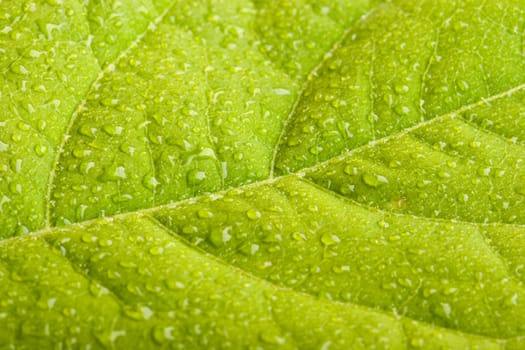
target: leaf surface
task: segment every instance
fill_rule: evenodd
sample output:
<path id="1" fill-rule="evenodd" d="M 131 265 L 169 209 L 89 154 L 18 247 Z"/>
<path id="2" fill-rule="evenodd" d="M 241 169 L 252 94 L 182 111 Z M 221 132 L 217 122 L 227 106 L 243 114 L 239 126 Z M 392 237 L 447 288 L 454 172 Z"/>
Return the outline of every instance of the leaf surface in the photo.
<path id="1" fill-rule="evenodd" d="M 525 264 L 524 75 L 522 44 L 524 9 L 520 1 L 385 1 L 173 1 L 54 1 L 0 2 L 0 30 L 2 81 L 0 88 L 1 125 L 0 240 L 0 347 L 11 348 L 353 348 L 520 349 L 525 343 Z"/>

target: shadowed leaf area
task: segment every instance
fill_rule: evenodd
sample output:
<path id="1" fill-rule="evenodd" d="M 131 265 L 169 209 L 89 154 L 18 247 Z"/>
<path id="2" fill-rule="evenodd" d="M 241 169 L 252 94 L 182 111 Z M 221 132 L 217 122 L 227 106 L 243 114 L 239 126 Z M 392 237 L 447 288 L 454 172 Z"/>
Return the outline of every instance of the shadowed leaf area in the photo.
<path id="1" fill-rule="evenodd" d="M 525 66 L 523 50 L 524 1 L 302 0 L 243 0 L 221 1 L 160 0 L 98 1 L 56 0 L 0 1 L 0 349 L 510 349 L 525 349 Z"/>

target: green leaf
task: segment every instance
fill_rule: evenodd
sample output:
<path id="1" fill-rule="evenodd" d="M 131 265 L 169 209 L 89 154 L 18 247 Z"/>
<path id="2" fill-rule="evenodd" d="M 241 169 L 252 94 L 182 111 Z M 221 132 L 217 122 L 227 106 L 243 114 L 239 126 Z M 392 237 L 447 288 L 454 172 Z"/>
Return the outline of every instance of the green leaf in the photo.
<path id="1" fill-rule="evenodd" d="M 19 0 L 0 2 L 0 127 L 0 345 L 0 349 L 179 348 L 424 349 L 519 349 L 525 347 L 525 73 L 522 49 L 525 7 L 520 1 L 332 1 L 247 1 L 132 0 L 128 1 Z"/>

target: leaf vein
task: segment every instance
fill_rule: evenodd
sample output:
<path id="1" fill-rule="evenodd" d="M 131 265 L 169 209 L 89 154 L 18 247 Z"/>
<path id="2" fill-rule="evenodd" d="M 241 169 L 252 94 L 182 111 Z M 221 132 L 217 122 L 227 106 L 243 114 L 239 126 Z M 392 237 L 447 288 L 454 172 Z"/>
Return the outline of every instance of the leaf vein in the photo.
<path id="1" fill-rule="evenodd" d="M 288 115 L 282 124 L 281 131 L 272 150 L 272 156 L 270 164 L 270 178 L 274 178 L 275 164 L 282 144 L 286 135 L 288 127 L 292 121 L 296 111 L 306 90 L 312 79 L 315 78 L 320 70 L 327 61 L 346 39 L 351 31 L 359 22 L 364 20 L 373 10 L 366 14 L 358 21 L 354 23 L 344 30 L 339 38 L 330 49 L 322 58 L 320 61 L 305 78 Z"/>
<path id="2" fill-rule="evenodd" d="M 63 135 L 64 135 L 59 145 L 55 151 L 55 156 L 51 165 L 50 173 L 48 179 L 46 194 L 44 199 L 45 203 L 45 220 L 44 227 L 47 228 L 51 227 L 52 223 L 52 193 L 54 189 L 54 184 L 61 157 L 65 150 L 65 146 L 70 136 L 70 134 L 79 115 L 85 107 L 87 95 L 84 98 L 80 99 L 74 111 L 71 116 L 68 124 Z M 158 17 L 154 19 L 143 33 L 139 34 L 135 40 L 124 50 L 119 54 L 113 62 L 109 64 L 102 70 L 98 74 L 87 91 L 87 94 L 92 91 L 105 75 L 107 73 L 114 69 L 114 64 L 128 55 L 131 50 L 135 48 L 140 41 L 150 32 L 156 31 L 156 24 L 160 23 L 176 3 L 174 3 L 163 11 Z"/>
<path id="3" fill-rule="evenodd" d="M 289 287 L 280 285 L 271 280 L 255 275 L 239 266 L 228 263 L 219 256 L 212 254 L 201 248 L 196 246 L 188 241 L 183 237 L 169 227 L 165 226 L 163 223 L 153 216 L 147 214 L 146 218 L 152 222 L 174 239 L 178 240 L 193 250 L 200 254 L 212 259 L 229 268 L 243 275 L 261 282 L 277 290 L 289 291 L 297 295 L 310 298 L 319 302 L 346 307 L 361 309 L 378 313 L 390 317 L 395 318 L 399 323 L 408 320 L 415 321 L 422 324 L 425 324 L 435 329 L 444 329 L 459 334 L 463 333 L 460 330 L 446 326 L 438 326 L 422 320 L 417 320 L 411 317 L 403 315 L 397 315 L 391 312 L 381 309 L 374 308 L 365 304 L 356 303 L 337 300 L 330 300 L 322 299 L 315 295 L 306 291 L 302 291 Z M 483 338 L 488 339 L 500 340 L 499 338 L 495 338 L 487 335 L 475 333 L 471 333 Z M 305 181 L 309 185 L 314 186 L 318 189 L 318 185 Z M 381 211 L 373 209 L 380 213 Z"/>

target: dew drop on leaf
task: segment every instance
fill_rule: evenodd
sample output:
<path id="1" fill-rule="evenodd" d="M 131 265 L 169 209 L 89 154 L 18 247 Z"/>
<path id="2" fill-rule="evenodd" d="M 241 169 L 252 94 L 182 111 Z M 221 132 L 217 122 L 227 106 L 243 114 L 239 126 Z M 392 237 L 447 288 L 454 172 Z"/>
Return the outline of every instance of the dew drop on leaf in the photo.
<path id="1" fill-rule="evenodd" d="M 158 325 L 153 327 L 151 335 L 152 335 L 154 341 L 160 345 L 165 344 L 165 343 L 175 339 L 173 332 L 175 328 L 172 326 L 164 326 Z"/>
<path id="2" fill-rule="evenodd" d="M 340 238 L 336 235 L 331 233 L 324 233 L 321 237 L 321 241 L 325 246 L 329 246 L 337 244 L 341 242 Z"/>
<path id="3" fill-rule="evenodd" d="M 149 253 L 152 255 L 160 255 L 164 252 L 164 248 L 160 246 L 156 246 L 149 249 Z"/>
<path id="4" fill-rule="evenodd" d="M 199 218 L 206 218 L 206 219 L 214 217 L 214 216 L 213 212 L 207 209 L 202 209 L 198 210 L 197 214 Z"/>
<path id="5" fill-rule="evenodd" d="M 154 175 L 148 174 L 143 177 L 142 183 L 146 189 L 152 190 L 156 188 L 160 183 Z"/>
<path id="6" fill-rule="evenodd" d="M 197 226 L 191 225 L 186 225 L 182 228 L 182 232 L 185 234 L 195 234 L 199 232 L 199 228 Z"/>
<path id="7" fill-rule="evenodd" d="M 269 330 L 265 330 L 260 333 L 260 339 L 265 343 L 273 345 L 283 345 L 286 343 L 286 339 L 282 337 L 279 333 L 277 333 L 272 330 L 268 329 Z"/>
<path id="8" fill-rule="evenodd" d="M 246 216 L 250 219 L 252 220 L 256 220 L 260 218 L 261 218 L 262 214 L 258 210 L 254 209 L 250 209 L 246 212 Z"/>
<path id="9" fill-rule="evenodd" d="M 232 227 L 228 226 L 229 227 L 221 228 L 213 228 L 208 238 L 211 244 L 216 247 L 222 247 L 232 239 L 231 231 Z"/>
<path id="10" fill-rule="evenodd" d="M 186 177 L 189 185 L 196 185 L 202 183 L 206 178 L 207 177 L 206 172 L 195 169 L 193 169 L 188 172 Z"/>
<path id="11" fill-rule="evenodd" d="M 47 152 L 48 150 L 47 146 L 43 145 L 38 145 L 36 146 L 35 147 L 35 153 L 40 157 L 44 156 Z"/>

